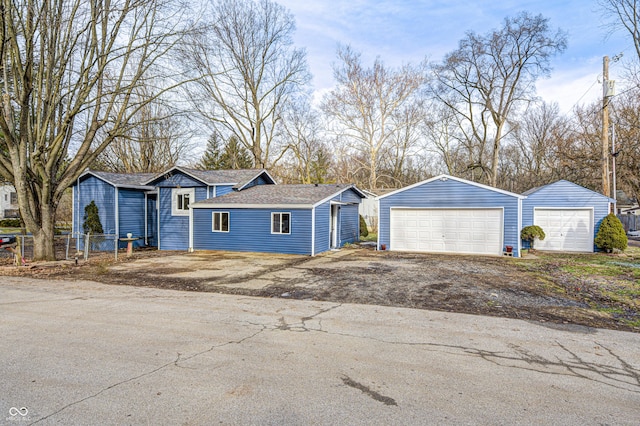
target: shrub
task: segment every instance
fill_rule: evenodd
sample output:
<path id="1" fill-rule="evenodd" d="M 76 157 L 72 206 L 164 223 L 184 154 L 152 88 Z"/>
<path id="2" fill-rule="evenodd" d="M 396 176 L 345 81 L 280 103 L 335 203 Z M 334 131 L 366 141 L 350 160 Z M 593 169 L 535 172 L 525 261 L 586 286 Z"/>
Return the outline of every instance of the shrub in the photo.
<path id="1" fill-rule="evenodd" d="M 22 226 L 21 223 L 20 219 L 12 218 L 6 218 L 8 219 L 4 219 L 0 220 L 0 227 L 20 228 Z"/>
<path id="2" fill-rule="evenodd" d="M 367 237 L 369 233 L 368 230 L 367 224 L 363 216 L 361 215 L 359 215 L 359 219 L 360 235 L 362 237 Z"/>
<path id="3" fill-rule="evenodd" d="M 623 251 L 627 248 L 628 240 L 621 222 L 614 213 L 609 213 L 602 221 L 595 239 L 596 246 L 610 253 L 613 249 L 617 249 Z"/>
<path id="4" fill-rule="evenodd" d="M 99 214 L 99 210 L 97 206 L 93 200 L 85 208 L 84 221 L 83 225 L 83 229 L 85 233 L 99 234 L 103 234 L 103 228 L 100 219 Z"/>
<path id="5" fill-rule="evenodd" d="M 544 232 L 540 226 L 535 225 L 531 225 L 523 228 L 521 232 L 521 239 L 525 241 L 529 241 L 531 249 L 533 249 L 535 239 L 544 240 L 546 236 Z"/>

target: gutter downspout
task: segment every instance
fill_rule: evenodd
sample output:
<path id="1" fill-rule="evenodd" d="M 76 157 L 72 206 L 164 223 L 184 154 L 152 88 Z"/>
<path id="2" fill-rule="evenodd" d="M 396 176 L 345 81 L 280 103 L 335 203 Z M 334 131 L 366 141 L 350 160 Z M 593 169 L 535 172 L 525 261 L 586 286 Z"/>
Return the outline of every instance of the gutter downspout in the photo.
<path id="1" fill-rule="evenodd" d="M 189 208 L 189 235 L 188 252 L 192 252 L 194 251 L 193 246 L 193 214 L 194 210 L 190 205 Z"/>
<path id="2" fill-rule="evenodd" d="M 116 244 L 118 244 L 118 240 L 120 232 L 119 219 L 119 191 L 117 187 L 115 189 L 115 228 L 116 240 Z"/>
<path id="3" fill-rule="evenodd" d="M 144 240 L 145 246 L 148 246 L 148 199 L 146 191 L 144 194 Z"/>
<path id="4" fill-rule="evenodd" d="M 316 229 L 315 222 L 316 211 L 315 207 L 316 206 L 312 207 L 312 214 L 311 233 L 312 231 L 311 238 L 311 257 L 315 256 L 315 227 Z"/>
<path id="5" fill-rule="evenodd" d="M 521 252 L 522 247 L 522 242 L 520 236 L 520 230 L 522 229 L 523 199 L 519 198 L 518 199 L 518 215 L 516 235 L 517 240 L 517 244 L 518 256 L 516 257 L 522 257 Z"/>

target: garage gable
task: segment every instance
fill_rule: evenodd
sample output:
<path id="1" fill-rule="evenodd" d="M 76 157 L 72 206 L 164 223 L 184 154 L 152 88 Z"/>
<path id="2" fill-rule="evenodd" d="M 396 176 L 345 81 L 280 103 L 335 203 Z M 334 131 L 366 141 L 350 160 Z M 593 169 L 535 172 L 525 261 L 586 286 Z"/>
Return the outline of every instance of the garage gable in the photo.
<path id="1" fill-rule="evenodd" d="M 379 226 L 378 243 L 380 249 L 501 255 L 507 245 L 513 247 L 514 256 L 519 254 L 519 246 L 520 212 L 523 196 L 459 178 L 446 175 L 441 175 L 379 197 Z"/>

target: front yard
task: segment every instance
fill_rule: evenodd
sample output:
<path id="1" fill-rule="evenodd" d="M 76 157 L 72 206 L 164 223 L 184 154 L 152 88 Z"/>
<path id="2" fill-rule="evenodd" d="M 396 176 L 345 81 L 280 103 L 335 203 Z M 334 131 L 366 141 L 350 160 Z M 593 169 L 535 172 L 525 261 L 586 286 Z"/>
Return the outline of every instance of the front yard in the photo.
<path id="1" fill-rule="evenodd" d="M 77 266 L 70 262 L 16 268 L 8 265 L 0 268 L 0 274 L 24 275 L 53 279 L 83 279 L 121 285 L 145 286 L 192 291 L 215 292 L 264 297 L 277 297 L 405 307 L 517 318 L 553 324 L 573 324 L 596 327 L 640 331 L 640 248 L 631 247 L 622 255 L 536 253 L 523 259 L 391 252 L 380 252 L 355 246 L 315 257 L 255 253 L 201 252 L 189 253 L 149 251 L 137 251 L 132 258 L 121 257 L 119 262 L 113 262 L 112 256 L 90 260 Z"/>

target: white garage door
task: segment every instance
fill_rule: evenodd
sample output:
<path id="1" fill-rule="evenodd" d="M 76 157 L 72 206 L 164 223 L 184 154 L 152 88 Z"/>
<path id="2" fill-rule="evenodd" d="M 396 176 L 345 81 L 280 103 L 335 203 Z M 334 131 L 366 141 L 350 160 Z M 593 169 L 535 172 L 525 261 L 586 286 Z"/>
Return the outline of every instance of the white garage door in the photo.
<path id="1" fill-rule="evenodd" d="M 534 247 L 541 250 L 587 252 L 593 252 L 593 246 L 594 235 L 593 226 L 593 209 L 552 209 L 536 208 L 534 211 L 534 223 L 542 228 L 545 233 L 545 239 L 541 241 L 536 240 Z"/>
<path id="2" fill-rule="evenodd" d="M 502 251 L 503 231 L 503 209 L 414 209 L 392 208 L 390 215 L 390 249 L 402 251 L 440 252 L 501 255 Z"/>

